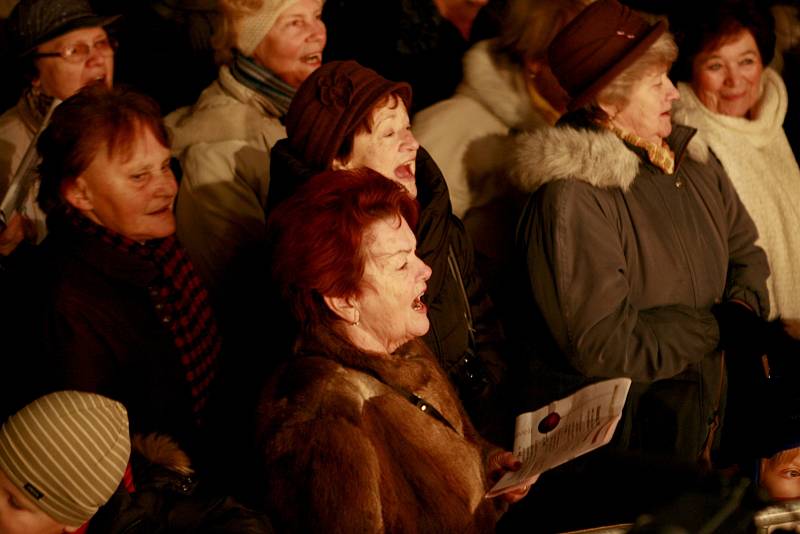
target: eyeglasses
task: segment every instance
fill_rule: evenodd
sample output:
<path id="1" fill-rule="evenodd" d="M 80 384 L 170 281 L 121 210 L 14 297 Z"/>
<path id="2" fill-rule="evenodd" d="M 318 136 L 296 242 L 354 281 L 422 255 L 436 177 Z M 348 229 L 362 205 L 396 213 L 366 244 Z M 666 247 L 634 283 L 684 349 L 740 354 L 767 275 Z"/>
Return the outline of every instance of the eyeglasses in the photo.
<path id="1" fill-rule="evenodd" d="M 65 47 L 57 52 L 35 53 L 33 57 L 60 57 L 70 63 L 83 63 L 88 59 L 93 49 L 103 56 L 111 56 L 119 45 L 115 39 L 109 37 L 96 41 L 91 45 L 84 42 L 79 42 Z"/>

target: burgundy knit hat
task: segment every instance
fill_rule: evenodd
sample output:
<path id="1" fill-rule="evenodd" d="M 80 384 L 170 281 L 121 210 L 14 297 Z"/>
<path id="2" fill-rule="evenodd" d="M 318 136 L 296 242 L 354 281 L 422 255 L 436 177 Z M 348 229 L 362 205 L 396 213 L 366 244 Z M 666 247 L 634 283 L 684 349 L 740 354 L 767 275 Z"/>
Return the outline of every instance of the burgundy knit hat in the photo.
<path id="1" fill-rule="evenodd" d="M 570 111 L 583 107 L 615 78 L 644 53 L 666 30 L 666 22 L 660 21 L 651 25 L 639 15 L 616 0 L 599 0 L 586 8 L 557 34 L 548 49 L 549 65 L 562 86 L 572 98 L 568 106 Z"/>
<path id="2" fill-rule="evenodd" d="M 412 91 L 409 83 L 388 81 L 374 71 L 352 61 L 333 61 L 325 64 L 312 73 L 301 85 L 293 98 L 285 119 L 288 140 L 292 148 L 308 165 L 316 170 L 328 169 L 335 158 L 345 138 L 353 132 L 381 98 L 392 93 L 397 93 L 409 109 Z"/>

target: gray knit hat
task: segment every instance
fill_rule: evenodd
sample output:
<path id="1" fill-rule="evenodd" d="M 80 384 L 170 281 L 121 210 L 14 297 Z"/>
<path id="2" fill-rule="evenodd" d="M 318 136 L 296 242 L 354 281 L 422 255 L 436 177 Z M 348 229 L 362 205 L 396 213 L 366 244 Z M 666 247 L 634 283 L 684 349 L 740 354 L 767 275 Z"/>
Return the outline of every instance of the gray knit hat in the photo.
<path id="1" fill-rule="evenodd" d="M 73 391 L 62 391 L 43 396 L 10 417 L 0 430 L 0 468 L 14 485 L 22 491 L 47 515 L 67 527 L 80 527 L 94 515 L 99 507 L 107 502 L 117 488 L 125 472 L 131 449 L 126 408 L 120 403 L 96 394 Z"/>
<path id="2" fill-rule="evenodd" d="M 298 0 L 262 0 L 257 8 L 245 11 L 238 7 L 244 3 L 234 0 L 223 0 L 222 4 L 223 10 L 231 20 L 236 33 L 236 48 L 246 56 L 250 56 L 262 40 L 271 29 L 278 18 L 285 10 L 295 4 Z"/>
<path id="3" fill-rule="evenodd" d="M 120 16 L 102 16 L 95 13 L 87 0 L 21 0 L 14 8 L 8 17 L 7 24 L 8 31 L 12 45 L 17 56 L 22 56 L 30 52 L 38 45 L 77 29 L 92 27 L 102 27 L 116 20 Z"/>

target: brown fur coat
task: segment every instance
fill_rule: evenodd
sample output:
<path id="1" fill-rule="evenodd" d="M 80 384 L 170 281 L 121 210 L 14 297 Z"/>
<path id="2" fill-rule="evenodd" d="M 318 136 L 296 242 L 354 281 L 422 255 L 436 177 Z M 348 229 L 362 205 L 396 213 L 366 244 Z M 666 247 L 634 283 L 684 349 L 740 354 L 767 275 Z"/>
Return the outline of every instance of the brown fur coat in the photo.
<path id="1" fill-rule="evenodd" d="M 298 532 L 493 532 L 497 514 L 493 502 L 486 499 L 485 460 L 489 447 L 475 432 L 453 390 L 423 343 L 412 341 L 390 357 L 361 352 L 339 336 L 322 328 L 300 344 L 296 357 L 277 373 L 264 392 L 259 409 L 258 436 L 266 470 L 266 505 L 279 530 Z M 385 383 L 411 390 L 434 406 L 447 418 L 457 432 L 419 409 Z"/>

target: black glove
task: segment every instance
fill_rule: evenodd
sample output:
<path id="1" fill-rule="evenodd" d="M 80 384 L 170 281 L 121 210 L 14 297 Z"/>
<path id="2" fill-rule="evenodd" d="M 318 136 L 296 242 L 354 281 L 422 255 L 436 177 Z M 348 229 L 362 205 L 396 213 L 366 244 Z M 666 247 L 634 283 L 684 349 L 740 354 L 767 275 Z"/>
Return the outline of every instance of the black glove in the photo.
<path id="1" fill-rule="evenodd" d="M 771 380 L 785 382 L 794 388 L 794 384 L 800 376 L 800 340 L 793 337 L 787 332 L 784 323 L 778 318 L 766 324 L 768 341 L 767 358 L 769 375 Z"/>
<path id="2" fill-rule="evenodd" d="M 720 332 L 719 348 L 731 355 L 727 361 L 729 369 L 734 370 L 738 369 L 747 373 L 768 371 L 771 379 L 782 380 L 800 376 L 800 341 L 787 333 L 781 319 L 767 321 L 761 318 L 744 305 L 731 301 L 713 305 L 711 311 L 718 323 Z M 768 369 L 763 369 L 762 356 L 767 356 Z"/>
<path id="3" fill-rule="evenodd" d="M 720 333 L 719 349 L 745 357 L 760 357 L 767 353 L 767 322 L 743 304 L 731 301 L 727 301 L 712 306 L 711 311 L 717 321 Z"/>

